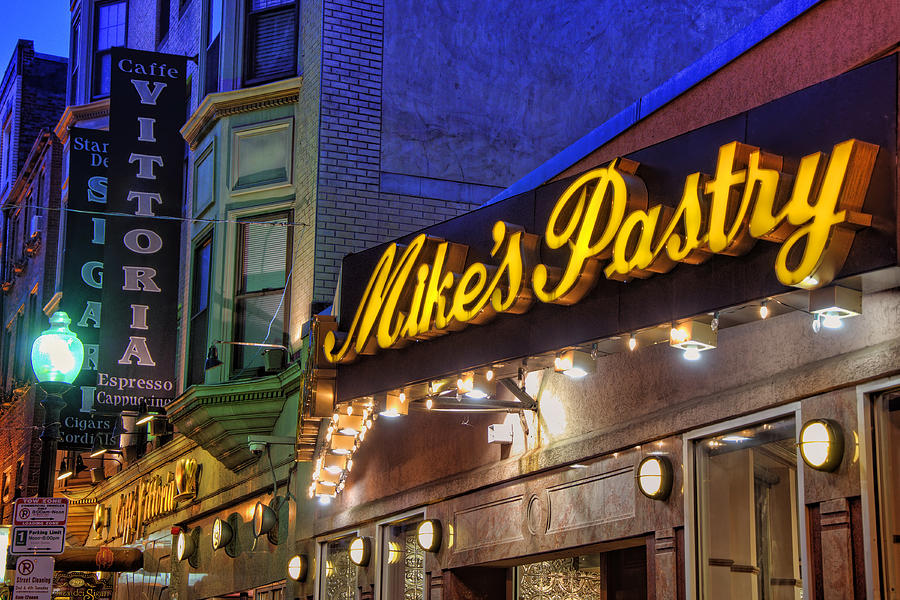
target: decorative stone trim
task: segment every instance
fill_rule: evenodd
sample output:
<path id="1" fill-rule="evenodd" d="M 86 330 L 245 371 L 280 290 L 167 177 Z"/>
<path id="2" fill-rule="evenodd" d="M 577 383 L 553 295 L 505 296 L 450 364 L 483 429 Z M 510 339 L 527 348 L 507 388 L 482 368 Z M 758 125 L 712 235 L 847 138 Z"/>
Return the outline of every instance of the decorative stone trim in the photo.
<path id="1" fill-rule="evenodd" d="M 71 106 L 67 106 L 54 131 L 58 139 L 64 144 L 66 143 L 70 127 L 76 125 L 80 122 L 87 121 L 109 116 L 109 97 L 86 104 Z"/>
<path id="2" fill-rule="evenodd" d="M 215 124 L 221 118 L 245 112 L 249 112 L 296 103 L 298 99 L 303 77 L 296 77 L 264 85 L 231 91 L 208 94 L 180 131 L 192 150 L 196 150 L 201 140 Z"/>

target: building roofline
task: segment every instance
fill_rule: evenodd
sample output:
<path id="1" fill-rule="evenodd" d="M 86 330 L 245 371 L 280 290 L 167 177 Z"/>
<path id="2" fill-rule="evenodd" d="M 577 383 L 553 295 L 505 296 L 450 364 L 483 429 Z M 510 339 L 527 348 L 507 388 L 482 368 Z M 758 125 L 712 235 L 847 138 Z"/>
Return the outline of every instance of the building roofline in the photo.
<path id="1" fill-rule="evenodd" d="M 39 162 L 39 157 L 43 154 L 45 147 L 49 146 L 52 142 L 52 132 L 46 128 L 42 128 L 38 133 L 34 142 L 31 147 L 22 167 L 7 196 L 4 205 L 11 203 L 16 203 L 19 196 L 32 177 L 35 165 Z"/>
<path id="2" fill-rule="evenodd" d="M 555 155 L 486 202 L 483 207 L 536 188 L 560 173 L 684 93 L 740 56 L 822 1 L 818 0 L 782 0 L 757 19 L 724 42 L 610 118 L 598 127 Z"/>
<path id="3" fill-rule="evenodd" d="M 56 55 L 36 52 L 34 55 L 35 58 L 55 62 L 64 63 L 68 64 L 68 58 L 63 56 Z"/>

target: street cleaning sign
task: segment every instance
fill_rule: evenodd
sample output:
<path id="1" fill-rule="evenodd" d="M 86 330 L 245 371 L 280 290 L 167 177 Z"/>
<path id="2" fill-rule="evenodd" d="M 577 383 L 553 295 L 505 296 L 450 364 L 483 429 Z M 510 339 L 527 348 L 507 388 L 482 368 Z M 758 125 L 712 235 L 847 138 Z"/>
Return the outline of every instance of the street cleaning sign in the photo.
<path id="1" fill-rule="evenodd" d="M 16 564 L 16 575 L 13 590 L 13 600 L 51 600 L 54 565 L 54 557 L 34 556 L 35 557 L 20 557 Z"/>

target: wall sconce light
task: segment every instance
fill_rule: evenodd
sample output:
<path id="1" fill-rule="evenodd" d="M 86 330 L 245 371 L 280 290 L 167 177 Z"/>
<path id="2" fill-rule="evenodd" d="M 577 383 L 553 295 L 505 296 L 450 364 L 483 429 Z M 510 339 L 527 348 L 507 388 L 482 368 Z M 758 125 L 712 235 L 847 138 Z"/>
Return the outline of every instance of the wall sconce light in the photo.
<path id="1" fill-rule="evenodd" d="M 253 523 L 254 537 L 258 537 L 271 531 L 277 524 L 277 515 L 273 508 L 261 502 L 257 502 L 254 509 L 253 518 Z"/>
<path id="2" fill-rule="evenodd" d="M 710 325 L 694 320 L 689 320 L 680 323 L 671 329 L 669 342 L 671 347 L 682 349 L 686 360 L 698 360 L 701 352 L 715 348 L 717 344 L 717 332 L 712 329 Z"/>
<path id="3" fill-rule="evenodd" d="M 440 521 L 436 519 L 423 520 L 417 527 L 416 536 L 417 543 L 424 551 L 434 553 L 440 550 L 442 534 L 442 529 Z"/>
<path id="4" fill-rule="evenodd" d="M 382 396 L 379 400 L 380 409 L 379 414 L 386 417 L 396 417 L 408 415 L 409 407 L 409 403 L 406 398 L 405 393 L 401 392 L 389 392 Z"/>
<path id="5" fill-rule="evenodd" d="M 667 458 L 655 454 L 642 459 L 638 466 L 637 475 L 637 481 L 639 489 L 646 497 L 656 500 L 666 500 L 671 492 L 673 480 L 673 472 L 671 464 Z"/>
<path id="6" fill-rule="evenodd" d="M 211 539 L 213 551 L 226 547 L 233 538 L 233 531 L 231 525 L 226 521 L 219 518 L 214 520 Z"/>
<path id="7" fill-rule="evenodd" d="M 351 542 L 349 549 L 349 555 L 351 562 L 358 566 L 364 567 L 368 565 L 369 560 L 371 553 L 371 538 L 367 537 L 356 537 Z"/>
<path id="8" fill-rule="evenodd" d="M 490 378 L 485 374 L 473 372 L 465 372 L 457 380 L 457 393 L 470 399 L 479 400 L 495 395 L 496 391 L 496 384 L 493 380 L 493 374 Z"/>
<path id="9" fill-rule="evenodd" d="M 70 460 L 63 459 L 60 464 L 60 468 L 58 473 L 57 480 L 62 481 L 78 474 L 87 469 L 81 456 L 82 455 L 77 455 L 73 461 L 70 454 Z"/>
<path id="10" fill-rule="evenodd" d="M 161 416 L 164 412 L 162 408 L 148 406 L 147 403 L 142 401 L 140 407 L 140 411 L 134 425 L 141 425 L 149 423 L 155 418 Z"/>
<path id="11" fill-rule="evenodd" d="M 589 353 L 573 350 L 568 350 L 557 355 L 554 361 L 554 370 L 564 374 L 569 377 L 577 379 L 583 377 L 595 369 L 595 362 Z"/>
<path id="12" fill-rule="evenodd" d="M 861 315 L 861 292 L 840 286 L 830 286 L 809 291 L 809 309 L 824 328 L 835 329 L 842 327 L 842 320 L 851 317 Z"/>
<path id="13" fill-rule="evenodd" d="M 841 428 L 836 422 L 824 419 L 815 419 L 806 422 L 801 429 L 799 437 L 799 449 L 802 458 L 807 465 L 814 469 L 829 472 L 834 471 L 840 464 L 843 456 L 844 446 L 843 436 Z"/>
<path id="14" fill-rule="evenodd" d="M 197 549 L 196 538 L 199 534 L 199 529 L 195 528 L 191 533 L 185 529 L 181 529 L 178 534 L 176 542 L 176 559 L 180 562 L 187 559 L 190 563 L 195 554 Z"/>
<path id="15" fill-rule="evenodd" d="M 289 578 L 298 582 L 304 582 L 307 578 L 309 562 L 306 555 L 301 554 L 299 555 L 295 555 L 288 561 L 287 570 Z"/>

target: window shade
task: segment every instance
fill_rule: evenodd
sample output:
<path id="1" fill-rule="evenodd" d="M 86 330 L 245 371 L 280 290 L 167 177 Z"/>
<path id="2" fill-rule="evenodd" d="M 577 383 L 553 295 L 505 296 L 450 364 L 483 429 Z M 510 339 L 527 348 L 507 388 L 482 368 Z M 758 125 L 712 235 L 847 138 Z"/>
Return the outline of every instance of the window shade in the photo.
<path id="1" fill-rule="evenodd" d="M 288 236 L 287 219 L 283 217 L 263 223 L 248 223 L 243 226 L 242 252 L 243 278 L 241 293 L 283 288 L 285 283 L 285 268 L 287 260 L 287 246 Z"/>
<path id="2" fill-rule="evenodd" d="M 251 13 L 248 17 L 248 51 L 246 80 L 262 80 L 296 74 L 297 34 L 295 27 L 296 12 L 293 3 L 280 8 Z"/>

